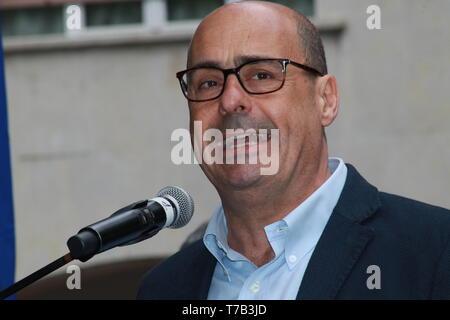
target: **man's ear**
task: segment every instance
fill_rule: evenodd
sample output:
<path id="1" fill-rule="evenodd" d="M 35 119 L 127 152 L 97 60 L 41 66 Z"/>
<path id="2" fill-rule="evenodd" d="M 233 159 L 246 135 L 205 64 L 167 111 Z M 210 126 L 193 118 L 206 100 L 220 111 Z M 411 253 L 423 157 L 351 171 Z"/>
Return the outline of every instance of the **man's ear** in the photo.
<path id="1" fill-rule="evenodd" d="M 336 78 L 331 75 L 326 75 L 319 78 L 318 77 L 316 85 L 317 90 L 318 104 L 320 116 L 320 120 L 323 127 L 327 127 L 333 122 L 336 117 L 338 113 L 339 105 L 339 91 L 337 85 Z"/>

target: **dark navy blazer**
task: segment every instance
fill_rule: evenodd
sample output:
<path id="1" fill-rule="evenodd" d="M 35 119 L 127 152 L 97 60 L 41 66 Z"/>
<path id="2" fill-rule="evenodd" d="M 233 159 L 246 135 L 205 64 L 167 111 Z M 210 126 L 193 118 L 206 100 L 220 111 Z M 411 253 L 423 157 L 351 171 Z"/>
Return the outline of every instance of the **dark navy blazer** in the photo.
<path id="1" fill-rule="evenodd" d="M 450 210 L 444 209 L 394 195 L 380 192 L 360 175 L 353 166 L 347 164 L 348 172 L 344 188 L 337 204 L 317 244 L 306 270 L 298 292 L 297 299 L 450 299 Z M 170 257 L 149 271 L 142 282 L 137 299 L 206 299 L 216 264 L 216 260 L 205 247 L 201 239 Z M 367 282 L 373 283 L 374 272 L 367 268 L 372 265 L 379 266 L 380 288 L 368 288 Z"/>

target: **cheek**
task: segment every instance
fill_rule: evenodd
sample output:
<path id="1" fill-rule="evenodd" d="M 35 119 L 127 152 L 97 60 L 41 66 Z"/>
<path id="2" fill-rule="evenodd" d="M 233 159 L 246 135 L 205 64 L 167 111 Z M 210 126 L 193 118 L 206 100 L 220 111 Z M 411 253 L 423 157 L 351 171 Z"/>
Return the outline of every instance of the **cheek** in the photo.
<path id="1" fill-rule="evenodd" d="M 307 84 L 303 84 L 301 88 L 294 89 L 290 90 L 290 94 L 287 98 L 289 105 L 287 109 L 287 113 L 289 114 L 289 121 L 295 131 L 302 132 L 308 131 L 312 129 L 316 124 L 320 124 L 320 119 L 318 116 L 317 108 L 315 106 L 314 96 L 311 93 L 312 88 Z"/>
<path id="2" fill-rule="evenodd" d="M 217 112 L 213 111 L 216 110 L 213 106 L 205 105 L 197 105 L 193 104 L 195 105 L 190 105 L 190 110 L 189 108 L 190 116 L 190 120 L 191 130 L 193 127 L 193 125 L 195 121 L 200 121 L 202 124 L 203 129 L 208 128 L 214 127 L 214 123 L 217 122 Z"/>
<path id="3" fill-rule="evenodd" d="M 288 85 L 285 92 L 282 92 L 278 95 L 273 97 L 272 104 L 272 108 L 268 109 L 267 116 L 271 118 L 280 130 L 280 154 L 297 154 L 312 138 L 314 131 L 314 123 L 318 121 L 316 113 L 314 111 L 314 104 L 310 97 L 306 97 L 297 90 L 293 90 L 293 88 Z"/>
<path id="4" fill-rule="evenodd" d="M 190 107 L 190 125 L 191 139 L 195 139 L 198 146 L 204 146 L 210 143 L 207 141 L 203 141 L 204 133 L 209 129 L 215 129 L 219 127 L 220 121 L 220 116 L 217 112 L 217 107 L 212 106 L 208 105 L 199 105 Z"/>
<path id="5" fill-rule="evenodd" d="M 280 134 L 285 135 L 289 135 L 294 134 L 300 131 L 305 127 L 305 123 L 308 117 L 305 103 L 301 101 L 302 98 L 298 94 L 289 93 L 289 94 L 283 93 L 272 99 L 272 103 L 269 102 L 268 114 L 268 117 L 273 120 L 273 121 L 280 130 Z"/>

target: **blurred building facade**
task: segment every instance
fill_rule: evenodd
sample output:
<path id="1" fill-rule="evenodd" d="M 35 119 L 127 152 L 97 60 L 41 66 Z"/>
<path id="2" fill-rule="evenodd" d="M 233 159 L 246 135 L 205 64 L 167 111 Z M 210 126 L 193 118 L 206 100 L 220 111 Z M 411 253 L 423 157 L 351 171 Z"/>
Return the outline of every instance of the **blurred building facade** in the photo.
<path id="1" fill-rule="evenodd" d="M 176 251 L 190 232 L 209 218 L 219 199 L 214 189 L 196 165 L 174 165 L 171 161 L 171 132 L 178 128 L 188 128 L 188 110 L 174 73 L 184 68 L 189 41 L 200 19 L 225 1 L 217 0 L 70 1 L 58 0 L 1 0 L 0 6 L 3 27 L 14 189 L 17 248 L 17 279 L 65 254 L 67 239 L 82 227 L 105 217 L 117 209 L 134 201 L 151 197 L 165 185 L 180 185 L 194 197 L 196 209 L 192 222 L 181 230 L 163 230 L 157 237 L 133 246 L 120 248 L 101 254 L 86 264 L 168 255 Z M 448 17 L 450 2 L 443 0 L 428 2 L 417 0 L 293 0 L 280 1 L 309 15 L 322 34 L 330 73 L 336 75 L 341 92 L 341 110 L 337 120 L 327 131 L 330 153 L 356 166 L 365 177 L 379 189 L 450 208 L 450 92 L 447 87 L 450 82 L 450 24 Z M 369 30 L 367 7 L 376 4 L 381 10 L 381 30 Z M 75 31 L 66 21 L 77 9 L 83 18 Z"/>

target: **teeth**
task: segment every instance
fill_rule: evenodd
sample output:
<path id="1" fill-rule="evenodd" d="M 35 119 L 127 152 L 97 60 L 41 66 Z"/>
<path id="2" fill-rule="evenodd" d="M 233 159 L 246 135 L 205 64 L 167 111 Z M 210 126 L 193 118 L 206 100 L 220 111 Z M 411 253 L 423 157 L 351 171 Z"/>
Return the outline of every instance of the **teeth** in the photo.
<path id="1" fill-rule="evenodd" d="M 258 137 L 259 137 L 259 141 L 263 142 L 267 141 L 270 136 L 270 134 L 259 134 Z"/>
<path id="2" fill-rule="evenodd" d="M 242 134 L 234 136 L 231 136 L 225 139 L 225 147 L 228 148 L 234 148 L 234 141 L 239 142 L 236 146 L 237 149 L 246 145 L 250 146 L 257 145 L 259 140 L 259 142 L 263 142 L 267 141 L 270 137 L 270 133 L 268 134 L 261 134 L 252 133 L 250 134 Z M 247 144 L 246 140 L 247 136 L 249 138 L 249 142 Z"/>

